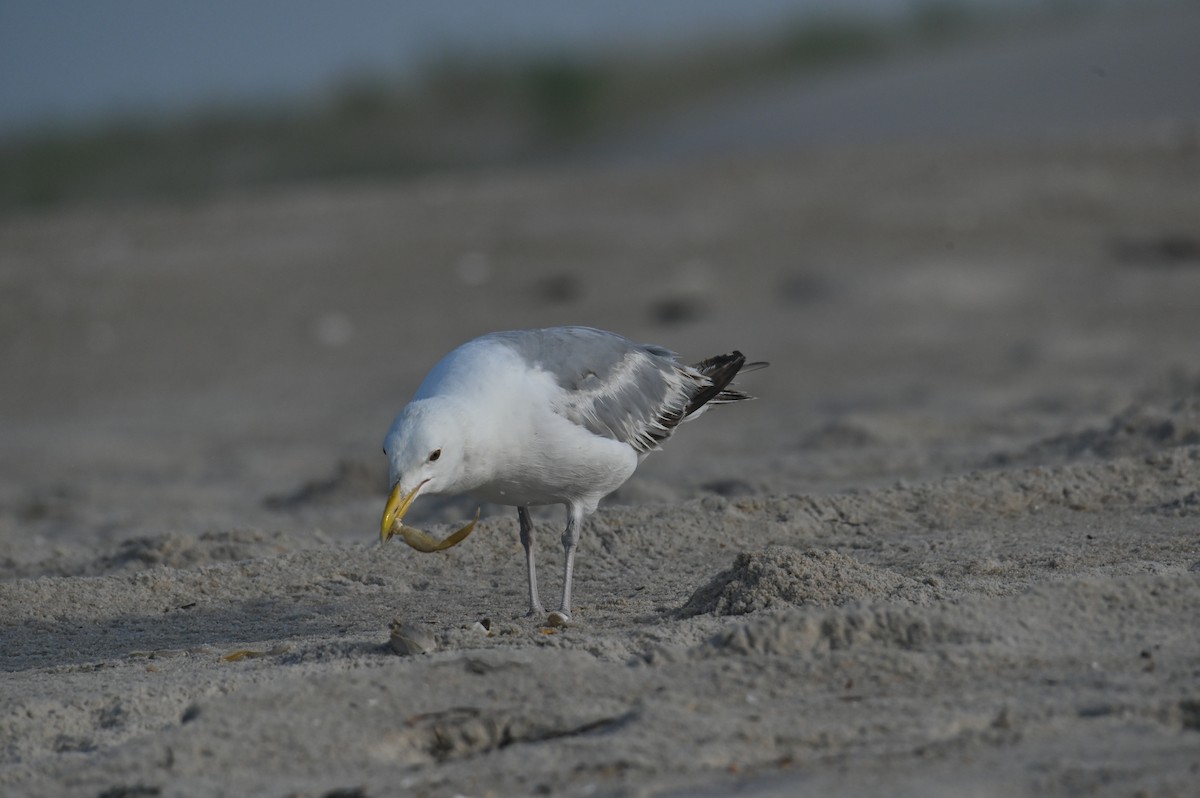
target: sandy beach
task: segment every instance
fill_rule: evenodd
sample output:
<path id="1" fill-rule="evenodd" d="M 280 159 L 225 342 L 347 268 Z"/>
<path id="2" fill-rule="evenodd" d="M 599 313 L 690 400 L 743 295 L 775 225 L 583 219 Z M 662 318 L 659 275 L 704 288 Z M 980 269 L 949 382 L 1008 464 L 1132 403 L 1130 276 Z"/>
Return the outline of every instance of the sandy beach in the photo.
<path id="1" fill-rule="evenodd" d="M 594 168 L 564 166 L 233 196 L 189 204 L 81 208 L 0 218 L 0 793 L 16 796 L 996 795 L 1192 795 L 1200 778 L 1200 142 L 1193 125 L 1149 125 L 1045 140 L 809 146 L 788 154 Z M 426 371 L 451 347 L 490 330 L 586 323 L 669 348 L 690 362 L 735 349 L 772 365 L 738 382 L 758 400 L 716 409 L 684 427 L 586 522 L 575 572 L 575 620 L 555 630 L 526 617 L 524 563 L 513 510 L 486 504 L 478 530 L 461 546 L 429 556 L 377 540 L 388 475 L 381 438 Z M 562 508 L 537 511 L 544 595 L 560 587 Z M 443 536 L 477 506 L 468 498 L 419 501 L 409 519 Z M 396 637 L 425 653 L 397 654 Z"/>

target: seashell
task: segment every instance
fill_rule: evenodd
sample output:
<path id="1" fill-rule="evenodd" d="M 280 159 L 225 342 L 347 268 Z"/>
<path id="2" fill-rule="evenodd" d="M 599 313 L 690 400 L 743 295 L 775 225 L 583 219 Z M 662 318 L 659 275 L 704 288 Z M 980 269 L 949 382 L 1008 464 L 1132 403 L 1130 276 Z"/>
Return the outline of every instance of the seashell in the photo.
<path id="1" fill-rule="evenodd" d="M 436 650 L 437 644 L 433 633 L 426 624 L 394 619 L 390 625 L 390 648 L 398 655 L 405 656 L 431 653 Z"/>

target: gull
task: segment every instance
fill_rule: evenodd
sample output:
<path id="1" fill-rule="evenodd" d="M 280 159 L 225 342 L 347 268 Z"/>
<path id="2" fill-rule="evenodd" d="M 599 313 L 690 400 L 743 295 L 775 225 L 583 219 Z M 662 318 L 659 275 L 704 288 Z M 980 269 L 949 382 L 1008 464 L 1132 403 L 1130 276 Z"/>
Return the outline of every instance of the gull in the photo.
<path id="1" fill-rule="evenodd" d="M 528 578 L 529 616 L 546 616 L 538 592 L 531 506 L 565 504 L 568 519 L 562 537 L 565 556 L 561 606 L 547 617 L 551 626 L 570 622 L 574 560 L 583 519 L 595 511 L 600 500 L 626 482 L 649 452 L 659 449 L 681 422 L 700 416 L 709 406 L 753 398 L 729 386 L 738 373 L 768 365 L 749 363 L 738 350 L 686 366 L 664 347 L 636 343 L 615 333 L 587 327 L 558 327 L 490 333 L 461 345 L 436 364 L 386 433 L 383 449 L 389 464 L 391 489 L 381 524 L 381 544 L 396 534 L 421 552 L 439 551 L 462 542 L 472 530 L 479 516 L 441 542 L 401 521 L 417 496 L 469 494 L 479 499 L 516 507 Z"/>

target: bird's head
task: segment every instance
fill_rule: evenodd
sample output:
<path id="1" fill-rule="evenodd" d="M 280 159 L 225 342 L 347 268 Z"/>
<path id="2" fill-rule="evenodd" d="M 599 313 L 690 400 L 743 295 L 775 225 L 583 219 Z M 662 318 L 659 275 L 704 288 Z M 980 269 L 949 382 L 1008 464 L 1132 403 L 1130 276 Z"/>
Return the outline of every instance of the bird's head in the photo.
<path id="1" fill-rule="evenodd" d="M 383 448 L 389 464 L 391 490 L 381 524 L 381 542 L 386 542 L 402 525 L 403 517 L 418 496 L 455 493 L 461 491 L 466 459 L 465 435 L 454 408 L 434 398 L 412 402 L 397 416 L 385 438 Z"/>

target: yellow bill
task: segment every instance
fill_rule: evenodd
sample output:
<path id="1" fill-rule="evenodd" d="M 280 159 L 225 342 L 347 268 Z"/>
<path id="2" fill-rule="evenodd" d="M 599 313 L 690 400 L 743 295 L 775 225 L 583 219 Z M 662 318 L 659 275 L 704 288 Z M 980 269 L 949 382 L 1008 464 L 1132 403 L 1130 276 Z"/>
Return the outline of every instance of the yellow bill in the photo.
<path id="1" fill-rule="evenodd" d="M 445 550 L 458 544 L 465 540 L 473 530 L 479 518 L 480 512 L 478 508 L 473 520 L 443 540 L 438 540 L 422 530 L 402 524 L 403 517 L 415 499 L 421 485 L 404 494 L 398 481 L 390 493 L 381 524 L 381 545 L 386 542 L 394 535 L 399 534 L 409 546 L 423 553 L 430 553 Z"/>

